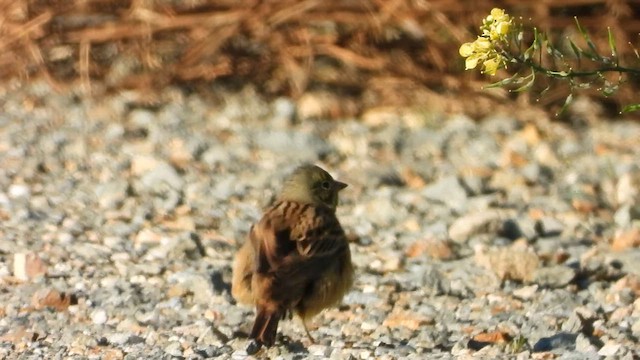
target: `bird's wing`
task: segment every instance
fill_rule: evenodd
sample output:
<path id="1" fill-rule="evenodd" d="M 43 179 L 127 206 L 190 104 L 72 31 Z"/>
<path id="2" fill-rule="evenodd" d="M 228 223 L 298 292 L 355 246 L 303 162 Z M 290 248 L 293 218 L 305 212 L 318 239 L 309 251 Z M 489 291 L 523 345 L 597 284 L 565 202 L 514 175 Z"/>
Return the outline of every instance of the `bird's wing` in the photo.
<path id="1" fill-rule="evenodd" d="M 344 248 L 347 243 L 344 232 L 333 211 L 322 207 L 308 208 L 303 215 L 291 228 L 291 239 L 296 242 L 297 253 L 304 258 L 328 258 L 333 256 Z"/>
<path id="2" fill-rule="evenodd" d="M 279 202 L 267 211 L 263 217 L 251 230 L 251 240 L 256 250 L 256 271 L 264 273 L 273 271 L 283 276 L 291 276 L 293 272 L 308 271 L 307 267 L 314 267 L 317 260 L 330 258 L 343 249 L 346 244 L 345 235 L 335 215 L 330 209 L 292 202 Z"/>

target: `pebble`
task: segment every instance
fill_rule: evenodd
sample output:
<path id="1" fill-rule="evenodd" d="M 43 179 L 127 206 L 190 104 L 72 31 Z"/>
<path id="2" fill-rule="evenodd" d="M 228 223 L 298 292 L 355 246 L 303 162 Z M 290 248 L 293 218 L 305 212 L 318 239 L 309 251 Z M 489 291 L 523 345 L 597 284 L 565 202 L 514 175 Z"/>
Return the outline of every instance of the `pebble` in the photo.
<path id="1" fill-rule="evenodd" d="M 598 355 L 607 357 L 611 357 L 614 356 L 618 353 L 622 346 L 621 344 L 613 342 L 608 342 L 598 350 Z"/>
<path id="2" fill-rule="evenodd" d="M 640 123 L 620 119 L 577 128 L 564 121 L 527 122 L 515 114 L 475 120 L 463 115 L 427 114 L 381 107 L 368 112 L 367 119 L 317 120 L 337 99 L 316 94 L 317 104 L 280 98 L 268 103 L 250 89 L 232 93 L 222 90 L 211 99 L 173 87 L 161 89 L 152 106 L 145 103 L 143 93 L 128 91 L 80 101 L 71 94 L 54 92 L 44 83 L 0 92 L 3 111 L 0 122 L 0 289 L 0 358 L 96 358 L 95 348 L 106 358 L 246 358 L 246 340 L 254 319 L 253 307 L 236 304 L 230 293 L 233 254 L 265 207 L 276 197 L 283 177 L 302 161 L 316 162 L 350 185 L 341 195 L 337 214 L 348 235 L 356 274 L 354 286 L 339 305 L 316 316 L 311 331 L 318 343 L 309 345 L 298 321 L 281 321 L 276 345 L 263 354 L 270 358 L 396 359 L 509 358 L 632 358 L 640 332 L 640 310 L 634 276 L 640 276 L 640 252 L 633 236 L 638 218 L 638 168 Z M 467 346 L 476 335 L 496 330 L 528 340 L 515 354 L 508 351 L 519 344 L 483 343 L 481 347 Z M 606 150 L 606 157 L 598 157 L 593 148 Z"/>
<path id="3" fill-rule="evenodd" d="M 498 233 L 503 223 L 504 214 L 500 211 L 490 210 L 492 211 L 480 211 L 466 214 L 455 219 L 449 228 L 448 233 L 450 238 L 458 243 L 465 242 L 474 235 L 486 233 Z"/>
<path id="4" fill-rule="evenodd" d="M 556 236 L 560 234 L 564 230 L 564 226 L 561 222 L 556 219 L 549 217 L 544 217 L 537 222 L 535 226 L 537 231 L 539 235 L 545 237 Z"/>
<path id="5" fill-rule="evenodd" d="M 102 325 L 106 323 L 108 319 L 107 312 L 103 309 L 95 309 L 91 314 L 91 319 L 94 324 L 98 325 Z"/>
<path id="6" fill-rule="evenodd" d="M 561 288 L 569 284 L 576 276 L 575 270 L 567 266 L 561 265 L 555 265 L 557 266 L 545 267 L 541 267 L 535 270 L 533 277 L 533 281 L 537 284 L 544 287 Z"/>
<path id="7" fill-rule="evenodd" d="M 431 184 L 425 187 L 422 193 L 428 200 L 435 201 L 445 204 L 451 209 L 460 213 L 464 211 L 467 198 L 467 195 L 465 190 L 455 176 L 448 176 L 442 178 Z"/>
<path id="8" fill-rule="evenodd" d="M 576 339 L 578 338 L 578 334 L 572 333 L 559 333 L 552 336 L 539 339 L 533 346 L 533 352 L 554 351 L 561 350 L 570 351 L 576 348 Z"/>
<path id="9" fill-rule="evenodd" d="M 9 186 L 8 191 L 8 196 L 13 199 L 28 199 L 30 196 L 31 192 L 29 188 L 25 185 L 17 184 L 13 184 Z"/>

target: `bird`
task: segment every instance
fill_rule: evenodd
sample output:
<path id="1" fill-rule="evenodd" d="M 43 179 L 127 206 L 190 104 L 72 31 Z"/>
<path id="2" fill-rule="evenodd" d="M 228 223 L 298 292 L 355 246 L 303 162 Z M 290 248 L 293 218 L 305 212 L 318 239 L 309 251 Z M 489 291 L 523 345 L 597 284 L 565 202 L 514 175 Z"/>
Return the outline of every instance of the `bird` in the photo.
<path id="1" fill-rule="evenodd" d="M 313 164 L 306 164 L 296 168 L 285 181 L 281 191 L 272 205 L 265 210 L 261 219 L 250 228 L 247 239 L 235 255 L 232 271 L 232 295 L 238 303 L 255 306 L 256 314 L 246 351 L 249 355 L 257 353 L 263 346 L 268 347 L 274 345 L 279 321 L 294 314 L 301 318 L 304 329 L 311 343 L 315 342 L 307 327 L 307 321 L 326 308 L 337 305 L 353 285 L 354 272 L 348 240 L 336 214 L 339 192 L 348 186 L 344 183 L 334 180 L 328 172 Z"/>

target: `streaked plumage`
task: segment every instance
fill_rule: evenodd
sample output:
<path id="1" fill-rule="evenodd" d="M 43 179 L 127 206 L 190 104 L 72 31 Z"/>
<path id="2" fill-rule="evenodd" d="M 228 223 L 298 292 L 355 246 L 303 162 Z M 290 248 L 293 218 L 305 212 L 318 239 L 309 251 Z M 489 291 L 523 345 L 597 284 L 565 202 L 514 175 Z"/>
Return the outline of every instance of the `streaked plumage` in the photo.
<path id="1" fill-rule="evenodd" d="M 237 253 L 233 267 L 232 294 L 238 302 L 256 306 L 256 317 L 250 336 L 252 341 L 246 351 L 250 353 L 258 351 L 262 345 L 271 346 L 275 340 L 278 323 L 287 313 L 292 312 L 301 317 L 306 331 L 313 342 L 306 325 L 307 320 L 326 308 L 337 304 L 353 284 L 353 271 L 349 246 L 343 230 L 335 214 L 339 192 L 347 185 L 336 181 L 327 172 L 316 166 L 306 165 L 298 168 L 286 182 L 278 199 L 264 214 L 260 221 L 252 227 L 247 240 Z"/>

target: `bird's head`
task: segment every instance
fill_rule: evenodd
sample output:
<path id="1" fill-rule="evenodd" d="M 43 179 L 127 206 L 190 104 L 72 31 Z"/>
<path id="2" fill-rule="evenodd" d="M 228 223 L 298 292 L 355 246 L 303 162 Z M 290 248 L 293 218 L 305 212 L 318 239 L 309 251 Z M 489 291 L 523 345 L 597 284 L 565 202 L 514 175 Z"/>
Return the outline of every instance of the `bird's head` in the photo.
<path id="1" fill-rule="evenodd" d="M 334 180 L 329 173 L 317 166 L 313 165 L 304 165 L 297 168 L 286 181 L 283 187 L 280 197 L 281 200 L 312 204 L 315 205 L 323 205 L 335 210 L 338 203 L 338 195 L 339 191 L 347 187 L 347 184 Z"/>

